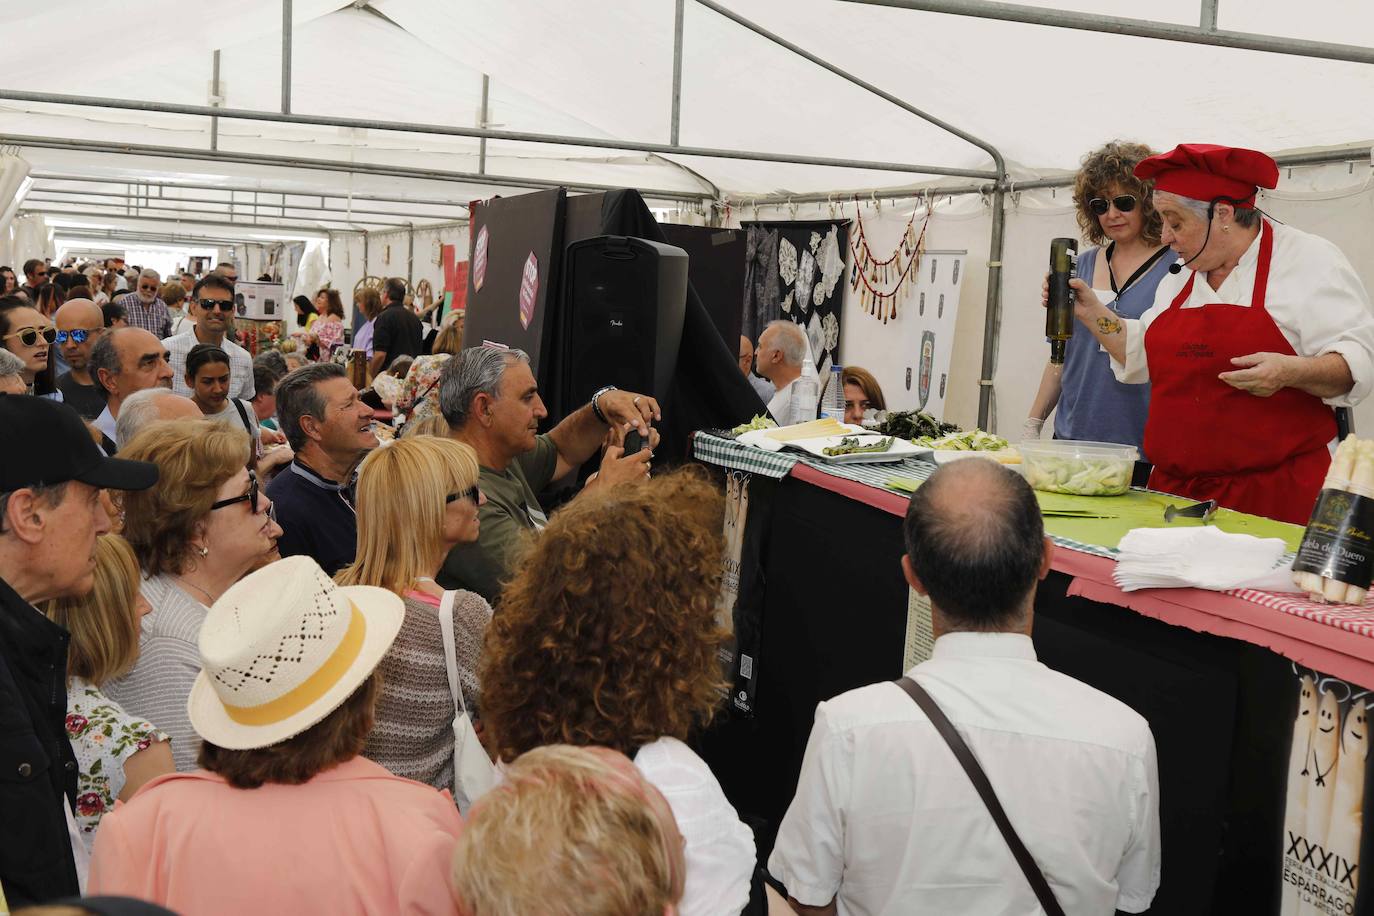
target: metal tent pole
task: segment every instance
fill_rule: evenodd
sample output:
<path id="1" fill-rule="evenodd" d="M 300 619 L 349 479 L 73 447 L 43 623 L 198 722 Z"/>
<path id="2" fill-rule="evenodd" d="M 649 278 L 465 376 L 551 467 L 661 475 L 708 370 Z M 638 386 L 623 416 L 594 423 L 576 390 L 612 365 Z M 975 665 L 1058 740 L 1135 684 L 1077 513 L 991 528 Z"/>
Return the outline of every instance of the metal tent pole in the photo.
<path id="1" fill-rule="evenodd" d="M 489 75 L 484 73 L 482 79 L 480 110 L 479 121 L 479 128 L 486 130 L 489 122 L 489 92 L 490 80 Z M 479 142 L 479 174 L 485 174 L 486 170 L 487 148 L 487 140 L 484 136 Z"/>
<path id="2" fill-rule="evenodd" d="M 80 218 L 107 219 L 113 218 L 158 222 L 226 227 L 242 230 L 256 230 L 289 233 L 306 233 L 310 237 L 325 237 L 330 232 L 352 232 L 363 233 L 363 230 L 350 230 L 336 229 L 330 230 L 288 225 L 264 224 L 248 225 L 241 223 L 230 223 L 196 218 L 183 219 L 137 215 L 129 217 L 109 214 L 24 208 L 17 212 L 21 214 L 39 214 Z M 59 233 L 63 227 L 53 227 Z"/>
<path id="3" fill-rule="evenodd" d="M 681 92 L 684 28 L 685 0 L 675 0 L 674 45 L 670 123 L 670 143 L 675 146 L 679 145 L 681 101 Z"/>
<path id="4" fill-rule="evenodd" d="M 386 202 L 420 206 L 453 207 L 464 210 L 468 209 L 467 204 L 450 201 L 342 193 L 294 190 L 279 188 L 234 186 L 203 183 L 161 182 L 150 180 L 131 180 L 130 184 L 136 187 L 146 185 L 159 188 L 159 196 L 167 188 L 179 190 L 187 189 L 231 192 L 236 191 L 245 192 L 258 191 L 263 193 L 316 198 L 347 199 L 375 202 Z M 118 179 L 42 172 L 31 172 L 29 177 L 37 181 L 54 181 L 107 184 L 118 184 Z"/>
<path id="5" fill-rule="evenodd" d="M 993 375 L 996 367 L 997 347 L 996 335 L 1001 321 L 1001 282 L 1005 227 L 1005 214 L 1003 182 L 1006 174 L 1005 159 L 992 144 L 920 109 L 827 61 L 726 8 L 713 0 L 695 0 L 699 3 L 755 33 L 851 83 L 987 152 L 993 160 L 995 168 L 992 202 L 992 220 L 982 362 L 980 376 L 978 423 L 981 428 L 989 429 L 993 397 Z"/>
<path id="6" fill-rule="evenodd" d="M 0 142 L 22 147 L 54 149 L 233 163 L 337 172 L 461 182 L 478 185 L 542 189 L 562 187 L 574 192 L 593 192 L 622 190 L 625 185 L 571 184 L 550 180 L 519 177 L 484 175 L 411 167 L 392 166 L 334 160 L 323 160 L 249 153 L 229 153 L 185 148 L 96 141 L 79 141 L 45 137 L 8 135 L 0 138 Z M 640 194 L 649 199 L 677 201 L 715 201 L 714 195 L 696 191 L 682 191 L 640 188 Z"/>
<path id="7" fill-rule="evenodd" d="M 1359 46 L 1232 31 L 1147 20 L 1117 17 L 985 0 L 843 0 L 846 2 L 1021 23 L 1027 24 L 1197 44 L 1368 64 L 1374 63 L 1374 49 Z M 1209 0 L 1203 0 L 1201 20 L 1205 25 L 1209 15 Z M 1210 2 L 1211 23 L 1215 23 L 1216 3 Z"/>
<path id="8" fill-rule="evenodd" d="M 275 209 L 281 209 L 284 217 L 286 210 L 297 210 L 344 215 L 355 214 L 378 216 L 386 216 L 408 219 L 418 214 L 407 212 L 351 209 L 347 210 L 307 204 L 272 204 Z M 37 195 L 52 195 L 79 196 L 83 201 L 92 198 L 103 198 L 126 199 L 131 196 L 112 192 L 67 190 L 35 187 L 25 200 L 38 200 Z M 206 204 L 226 206 L 231 202 L 227 199 L 158 196 L 159 201 L 166 203 L 177 203 Z M 47 200 L 56 203 L 74 203 L 67 200 Z M 447 219 L 452 218 L 446 215 L 434 217 L 438 219 Z M 398 223 L 395 225 L 405 225 L 408 223 Z"/>
<path id="9" fill-rule="evenodd" d="M 292 0 L 282 0 L 282 39 L 281 62 L 281 113 L 288 116 L 291 111 L 292 65 Z"/>
<path id="10" fill-rule="evenodd" d="M 0 89 L 0 99 L 29 102 L 106 108 L 318 126 L 416 133 L 445 136 L 644 152 L 657 154 L 730 159 L 923 174 L 992 178 L 998 177 L 987 170 L 962 169 L 920 164 L 781 154 L 768 152 L 684 146 L 628 140 L 567 136 L 433 124 L 415 123 L 238 109 L 108 98 L 101 98 Z"/>
<path id="11" fill-rule="evenodd" d="M 219 108 L 220 90 L 220 72 L 221 52 L 217 48 L 213 53 L 212 60 L 212 95 L 213 107 Z M 218 117 L 213 114 L 210 118 L 210 150 L 218 150 Z"/>
<path id="12" fill-rule="evenodd" d="M 370 220 L 305 216 L 281 215 L 281 219 L 373 226 L 404 227 L 407 223 Z M 68 207 L 72 206 L 93 207 L 119 207 L 123 204 L 90 200 L 72 201 L 74 200 L 44 198 L 31 195 L 24 201 Z M 145 210 L 152 211 L 185 214 L 203 214 L 232 219 L 234 215 L 228 212 L 152 205 L 142 207 L 131 215 L 136 216 Z M 246 225 L 256 225 L 256 218 Z M 226 204 L 226 201 L 216 201 L 212 203 Z M 337 213 L 342 211 L 330 211 Z"/>

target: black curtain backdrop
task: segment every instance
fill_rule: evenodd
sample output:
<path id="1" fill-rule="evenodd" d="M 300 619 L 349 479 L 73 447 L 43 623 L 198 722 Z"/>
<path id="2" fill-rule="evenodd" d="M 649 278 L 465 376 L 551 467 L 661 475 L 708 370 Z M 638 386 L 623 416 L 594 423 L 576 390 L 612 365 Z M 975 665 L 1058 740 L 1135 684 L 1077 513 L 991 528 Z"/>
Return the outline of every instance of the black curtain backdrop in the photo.
<path id="1" fill-rule="evenodd" d="M 821 386 L 826 383 L 830 366 L 837 364 L 848 248 L 849 220 L 804 222 L 743 222 L 746 233 L 746 262 L 742 332 L 754 342 L 770 321 L 787 318 L 802 326 L 809 338 Z"/>

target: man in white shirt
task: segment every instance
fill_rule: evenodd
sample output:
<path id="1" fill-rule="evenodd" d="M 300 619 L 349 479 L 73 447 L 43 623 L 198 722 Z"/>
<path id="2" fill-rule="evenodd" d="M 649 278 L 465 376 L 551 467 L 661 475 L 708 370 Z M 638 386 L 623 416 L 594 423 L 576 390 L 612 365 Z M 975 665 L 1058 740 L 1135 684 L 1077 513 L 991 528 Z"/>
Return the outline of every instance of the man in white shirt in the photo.
<path id="1" fill-rule="evenodd" d="M 195 326 L 186 332 L 163 341 L 168 350 L 173 373 L 172 387 L 177 393 L 190 397 L 194 393 L 185 380 L 187 355 L 196 344 L 207 344 L 224 350 L 230 358 L 230 397 L 249 401 L 255 396 L 252 357 L 246 350 L 228 338 L 227 331 L 234 308 L 234 287 L 232 281 L 217 273 L 208 275 L 197 282 L 187 305 L 187 313 L 195 319 Z"/>
<path id="2" fill-rule="evenodd" d="M 916 492 L 905 520 L 903 571 L 913 590 L 930 598 L 935 642 L 932 657 L 908 672 L 946 713 L 979 762 L 1013 825 L 1066 913 L 1142 912 L 1148 908 L 1159 885 L 1161 856 L 1155 747 L 1147 722 L 1121 702 L 1037 662 L 1030 634 L 1036 583 L 1048 573 L 1052 552 L 1033 493 L 1020 477 L 992 462 L 972 459 L 942 467 Z M 802 914 L 1040 914 L 1038 900 L 983 802 L 938 731 L 901 687 L 889 681 L 850 691 L 818 706 L 795 796 L 780 828 L 768 866 Z"/>
<path id="3" fill-rule="evenodd" d="M 771 382 L 774 391 L 772 399 L 767 402 L 768 411 L 781 426 L 791 422 L 791 400 L 794 384 L 801 375 L 806 352 L 806 339 L 801 327 L 789 320 L 776 320 L 769 323 L 759 337 L 755 355 L 758 374 Z"/>

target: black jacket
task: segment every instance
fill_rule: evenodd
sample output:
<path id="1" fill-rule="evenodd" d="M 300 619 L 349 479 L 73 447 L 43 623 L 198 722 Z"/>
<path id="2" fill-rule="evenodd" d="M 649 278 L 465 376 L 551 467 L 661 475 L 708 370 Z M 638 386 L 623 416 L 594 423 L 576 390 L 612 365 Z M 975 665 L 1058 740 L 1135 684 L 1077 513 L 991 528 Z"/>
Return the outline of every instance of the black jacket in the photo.
<path id="1" fill-rule="evenodd" d="M 64 805 L 75 804 L 78 766 L 66 734 L 66 667 L 69 633 L 42 615 L 0 579 L 0 882 L 7 902 L 12 908 L 80 894 Z"/>

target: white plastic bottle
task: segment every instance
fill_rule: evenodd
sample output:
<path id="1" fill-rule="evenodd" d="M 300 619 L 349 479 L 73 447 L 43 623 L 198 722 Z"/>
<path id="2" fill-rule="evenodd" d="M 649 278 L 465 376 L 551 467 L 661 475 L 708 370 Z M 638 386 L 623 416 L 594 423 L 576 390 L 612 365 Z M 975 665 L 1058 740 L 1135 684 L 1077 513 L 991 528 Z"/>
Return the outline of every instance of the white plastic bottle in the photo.
<path id="1" fill-rule="evenodd" d="M 844 397 L 842 367 L 833 364 L 830 371 L 828 383 L 822 401 L 820 414 L 822 418 L 832 418 L 843 423 L 845 411 L 845 401 Z"/>

